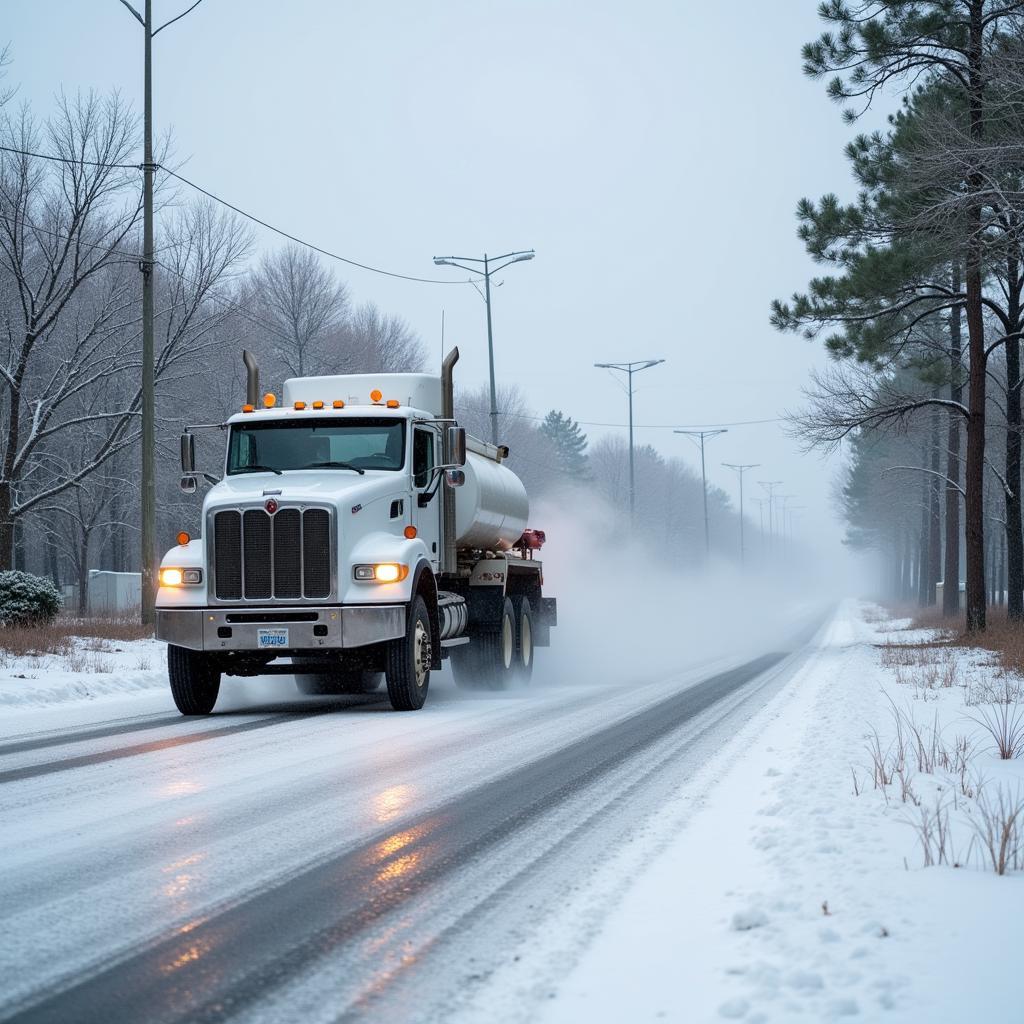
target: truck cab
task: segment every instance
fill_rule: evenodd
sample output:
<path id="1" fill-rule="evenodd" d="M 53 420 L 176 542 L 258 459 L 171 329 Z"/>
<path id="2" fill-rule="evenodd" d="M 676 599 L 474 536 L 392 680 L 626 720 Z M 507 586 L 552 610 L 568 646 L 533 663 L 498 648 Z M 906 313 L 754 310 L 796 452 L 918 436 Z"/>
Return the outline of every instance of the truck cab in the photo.
<path id="1" fill-rule="evenodd" d="M 467 437 L 451 416 L 451 372 L 457 349 L 440 377 L 423 374 L 340 375 L 290 379 L 284 383 L 281 401 L 272 392 L 260 398 L 250 356 L 246 403 L 220 427 L 227 435 L 221 479 L 196 470 L 193 430 L 182 436 L 183 489 L 194 494 L 201 478 L 216 480 L 203 500 L 201 538 L 184 535 L 162 561 L 157 599 L 157 636 L 167 642 L 171 691 L 184 714 L 206 714 L 213 709 L 223 676 L 293 675 L 301 692 L 316 694 L 371 693 L 385 678 L 391 704 L 398 710 L 417 710 L 425 701 L 431 672 L 451 655 L 459 685 L 495 687 L 530 675 L 535 647 L 548 641 L 555 614 L 554 602 L 541 596 L 542 565 L 535 557 L 538 533 L 527 529 L 528 504 L 522 483 L 502 463 L 506 450 Z"/>

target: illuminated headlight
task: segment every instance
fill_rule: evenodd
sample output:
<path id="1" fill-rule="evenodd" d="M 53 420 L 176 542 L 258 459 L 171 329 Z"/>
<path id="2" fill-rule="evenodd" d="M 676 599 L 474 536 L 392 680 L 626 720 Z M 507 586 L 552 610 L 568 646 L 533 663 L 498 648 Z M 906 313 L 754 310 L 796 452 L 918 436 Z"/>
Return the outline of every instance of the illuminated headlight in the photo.
<path id="1" fill-rule="evenodd" d="M 159 581 L 161 586 L 172 587 L 202 584 L 202 570 L 197 568 L 188 568 L 184 569 L 171 567 L 159 569 Z"/>
<path id="2" fill-rule="evenodd" d="M 409 570 L 407 565 L 396 563 L 377 563 L 379 564 L 360 565 L 354 566 L 354 578 L 358 581 L 372 581 L 384 583 L 392 583 L 401 581 L 407 577 Z"/>

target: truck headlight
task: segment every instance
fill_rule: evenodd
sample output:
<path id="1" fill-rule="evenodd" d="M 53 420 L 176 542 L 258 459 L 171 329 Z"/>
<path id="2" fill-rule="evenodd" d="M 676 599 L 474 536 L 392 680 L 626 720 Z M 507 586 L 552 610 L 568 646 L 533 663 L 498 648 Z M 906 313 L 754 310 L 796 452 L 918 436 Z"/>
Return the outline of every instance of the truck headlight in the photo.
<path id="1" fill-rule="evenodd" d="M 188 568 L 184 569 L 172 567 L 160 568 L 159 575 L 160 586 L 173 587 L 184 585 L 197 585 L 202 583 L 202 570 L 197 568 Z"/>
<path id="2" fill-rule="evenodd" d="M 355 565 L 354 570 L 354 578 L 358 581 L 372 581 L 384 583 L 392 583 L 402 581 L 408 576 L 409 566 L 398 563 L 377 563 L 373 564 Z"/>

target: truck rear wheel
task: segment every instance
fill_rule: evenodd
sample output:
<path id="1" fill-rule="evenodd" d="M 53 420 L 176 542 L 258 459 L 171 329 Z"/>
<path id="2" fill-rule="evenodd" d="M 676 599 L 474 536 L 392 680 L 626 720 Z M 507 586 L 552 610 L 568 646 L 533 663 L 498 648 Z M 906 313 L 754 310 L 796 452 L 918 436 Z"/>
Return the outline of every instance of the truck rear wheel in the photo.
<path id="1" fill-rule="evenodd" d="M 518 680 L 525 683 L 529 681 L 532 676 L 534 656 L 532 607 L 529 600 L 526 596 L 522 595 L 513 598 L 514 617 L 516 632 L 515 655 L 515 675 Z"/>
<path id="2" fill-rule="evenodd" d="M 425 702 L 429 685 L 431 663 L 433 654 L 430 619 L 426 604 L 422 596 L 416 594 L 409 607 L 405 636 L 388 642 L 386 650 L 386 666 L 385 673 L 388 695 L 393 708 L 398 711 L 419 710 Z"/>
<path id="3" fill-rule="evenodd" d="M 517 646 L 516 614 L 512 601 L 506 598 L 503 603 L 502 611 L 497 626 L 471 634 L 471 642 L 467 645 L 457 647 L 452 650 L 451 659 L 455 681 L 460 688 L 500 690 L 506 688 L 516 675 Z"/>
<path id="4" fill-rule="evenodd" d="M 215 665 L 209 654 L 173 645 L 168 645 L 168 673 L 173 700 L 180 713 L 187 716 L 207 715 L 212 711 L 218 696 L 222 672 Z"/>
<path id="5" fill-rule="evenodd" d="M 306 695 L 350 695 L 372 693 L 378 688 L 382 679 L 382 673 L 358 669 L 336 669 L 326 673 L 297 673 L 295 677 L 296 685 L 300 692 Z"/>

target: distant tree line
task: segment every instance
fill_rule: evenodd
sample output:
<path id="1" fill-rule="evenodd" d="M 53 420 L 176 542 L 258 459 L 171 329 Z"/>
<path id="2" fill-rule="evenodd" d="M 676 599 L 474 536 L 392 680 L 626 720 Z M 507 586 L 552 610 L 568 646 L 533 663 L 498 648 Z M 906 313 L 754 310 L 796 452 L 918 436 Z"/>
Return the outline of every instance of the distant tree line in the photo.
<path id="1" fill-rule="evenodd" d="M 796 433 L 810 446 L 850 445 L 850 467 L 839 499 L 849 522 L 849 542 L 879 552 L 888 593 L 928 605 L 936 602 L 936 583 L 942 579 L 944 612 L 958 614 L 960 579 L 965 580 L 966 625 L 972 632 L 985 629 L 987 605 L 1006 596 L 1010 617 L 1024 618 L 1024 543 L 1021 520 L 1021 341 L 1024 311 L 1024 3 L 995 0 L 861 0 L 852 4 L 829 0 L 818 8 L 828 30 L 803 49 L 803 67 L 808 76 L 828 79 L 828 91 L 852 125 L 877 102 L 898 92 L 901 104 L 882 130 L 856 134 L 845 150 L 859 193 L 850 204 L 831 194 L 798 203 L 799 237 L 824 272 L 801 292 L 772 306 L 775 327 L 821 339 L 835 362 L 813 378 L 807 407 L 794 421 Z"/>

